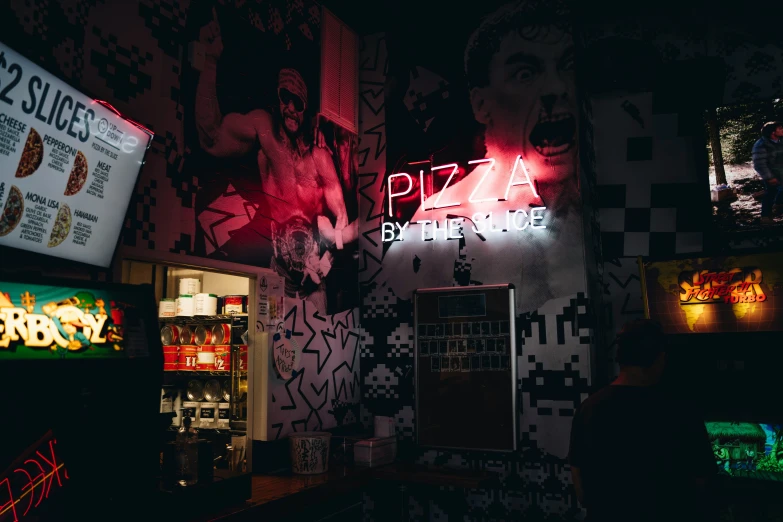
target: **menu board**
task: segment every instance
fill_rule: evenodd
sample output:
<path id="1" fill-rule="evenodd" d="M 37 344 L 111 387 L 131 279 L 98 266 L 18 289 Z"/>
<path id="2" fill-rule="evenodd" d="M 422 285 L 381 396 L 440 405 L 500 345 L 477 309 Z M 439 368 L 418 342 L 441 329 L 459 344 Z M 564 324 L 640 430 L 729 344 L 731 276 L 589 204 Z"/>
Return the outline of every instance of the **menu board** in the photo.
<path id="1" fill-rule="evenodd" d="M 514 332 L 514 289 L 509 285 L 418 290 L 415 297 L 417 408 L 417 439 L 420 445 L 447 448 L 512 451 L 516 444 L 516 421 L 515 390 L 516 376 Z"/>
<path id="2" fill-rule="evenodd" d="M 104 267 L 110 265 L 119 234 L 144 156 L 151 141 L 151 133 L 76 90 L 0 43 L 0 210 L 0 245 L 12 247 Z"/>

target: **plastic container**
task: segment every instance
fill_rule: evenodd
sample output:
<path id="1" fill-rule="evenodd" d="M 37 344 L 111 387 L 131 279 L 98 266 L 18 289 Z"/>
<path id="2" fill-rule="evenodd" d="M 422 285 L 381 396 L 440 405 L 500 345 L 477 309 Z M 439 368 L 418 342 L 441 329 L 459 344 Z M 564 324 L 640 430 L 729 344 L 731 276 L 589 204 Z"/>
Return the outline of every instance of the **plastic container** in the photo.
<path id="1" fill-rule="evenodd" d="M 174 318 L 176 315 L 176 300 L 172 298 L 163 298 L 159 303 L 159 318 Z"/>
<path id="2" fill-rule="evenodd" d="M 212 316 L 217 315 L 217 296 L 213 294 L 200 293 L 195 295 L 194 300 L 194 315 L 199 316 Z"/>
<path id="3" fill-rule="evenodd" d="M 330 448 L 331 434 L 326 432 L 303 432 L 289 435 L 292 472 L 296 474 L 320 474 L 328 471 L 329 452 Z"/>
<path id="4" fill-rule="evenodd" d="M 201 292 L 201 282 L 199 279 L 191 278 L 182 278 L 179 283 L 179 293 L 180 295 L 184 294 L 193 295 L 197 294 Z"/>
<path id="5" fill-rule="evenodd" d="M 192 295 L 184 294 L 178 297 L 176 301 L 176 312 L 177 316 L 182 317 L 192 317 L 194 314 L 194 299 Z"/>

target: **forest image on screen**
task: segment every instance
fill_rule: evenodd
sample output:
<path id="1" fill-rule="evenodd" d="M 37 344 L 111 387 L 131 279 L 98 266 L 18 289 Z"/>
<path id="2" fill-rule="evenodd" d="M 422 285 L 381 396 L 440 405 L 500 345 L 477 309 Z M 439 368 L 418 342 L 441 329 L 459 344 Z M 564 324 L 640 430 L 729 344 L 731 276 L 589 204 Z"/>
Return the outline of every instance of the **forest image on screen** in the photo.
<path id="1" fill-rule="evenodd" d="M 714 223 L 718 231 L 722 233 L 761 231 L 773 227 L 778 231 L 783 228 L 783 186 L 780 182 L 783 176 L 779 150 L 783 147 L 783 128 L 779 127 L 783 119 L 783 97 L 750 103 L 725 106 L 709 110 L 705 115 L 705 125 L 707 149 L 709 160 L 709 181 Z M 777 183 L 768 181 L 772 178 L 777 179 Z"/>
<path id="2" fill-rule="evenodd" d="M 706 422 L 706 426 L 719 474 L 776 481 L 783 481 L 783 425 L 736 422 Z"/>

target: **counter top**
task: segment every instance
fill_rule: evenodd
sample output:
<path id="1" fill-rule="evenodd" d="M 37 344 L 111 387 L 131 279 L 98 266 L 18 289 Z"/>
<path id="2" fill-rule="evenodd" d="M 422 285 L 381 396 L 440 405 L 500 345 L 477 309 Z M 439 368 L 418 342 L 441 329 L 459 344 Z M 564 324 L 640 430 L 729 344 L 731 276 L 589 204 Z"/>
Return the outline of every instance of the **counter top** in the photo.
<path id="1" fill-rule="evenodd" d="M 205 522 L 213 520 L 226 521 L 233 521 L 256 519 L 261 515 L 270 519 L 279 516 L 287 516 L 307 506 L 317 506 L 321 504 L 327 504 L 342 495 L 356 494 L 359 499 L 362 491 L 370 481 L 377 480 L 390 481 L 412 485 L 437 487 L 442 486 L 476 489 L 489 486 L 498 479 L 496 474 L 482 471 L 456 470 L 407 466 L 400 464 L 393 464 L 376 468 L 335 468 L 324 474 L 314 475 L 295 475 L 290 473 L 274 475 L 252 475 L 252 498 L 245 503 L 193 520 L 193 522 Z"/>

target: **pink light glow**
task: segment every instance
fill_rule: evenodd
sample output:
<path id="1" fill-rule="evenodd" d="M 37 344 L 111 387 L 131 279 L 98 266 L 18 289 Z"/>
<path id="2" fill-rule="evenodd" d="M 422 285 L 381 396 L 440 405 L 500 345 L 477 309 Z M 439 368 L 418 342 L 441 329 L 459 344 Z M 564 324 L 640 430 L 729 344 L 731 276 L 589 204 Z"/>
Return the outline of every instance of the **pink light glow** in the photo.
<path id="1" fill-rule="evenodd" d="M 529 185 L 535 197 L 541 199 L 531 179 L 523 160 L 522 159 L 521 155 L 518 155 L 515 161 L 509 181 L 506 190 L 504 197 L 504 200 L 508 200 L 508 195 L 512 186 Z M 517 165 L 521 165 L 526 181 L 515 183 L 514 181 L 517 168 Z"/>
<path id="2" fill-rule="evenodd" d="M 469 165 L 473 164 L 490 163 L 481 178 L 478 184 L 475 186 L 468 199 L 469 203 L 475 203 L 487 201 L 492 202 L 498 201 L 498 198 L 492 198 L 474 199 L 475 196 L 479 188 L 484 182 L 489 173 L 491 172 L 494 167 L 495 163 L 495 158 L 488 158 L 484 159 L 474 160 L 468 162 Z"/>
<path id="3" fill-rule="evenodd" d="M 443 194 L 446 190 L 448 188 L 449 184 L 454 176 L 458 171 L 458 164 L 454 163 L 440 166 L 432 167 L 431 170 L 433 172 L 437 170 L 449 168 L 453 169 L 442 190 L 439 192 L 435 202 L 431 210 L 433 209 L 444 208 L 452 207 L 461 205 L 461 202 L 455 202 L 439 205 L 440 200 Z M 423 192 L 423 186 L 422 189 Z"/>
<path id="4" fill-rule="evenodd" d="M 392 201 L 394 197 L 405 195 L 411 191 L 413 187 L 413 181 L 410 175 L 406 173 L 398 173 L 396 174 L 392 174 L 389 176 L 387 181 L 388 185 L 389 213 L 389 217 L 393 217 L 392 208 Z M 409 184 L 407 189 L 405 191 L 397 193 L 392 192 L 392 180 L 397 177 L 403 177 L 407 178 Z"/>

